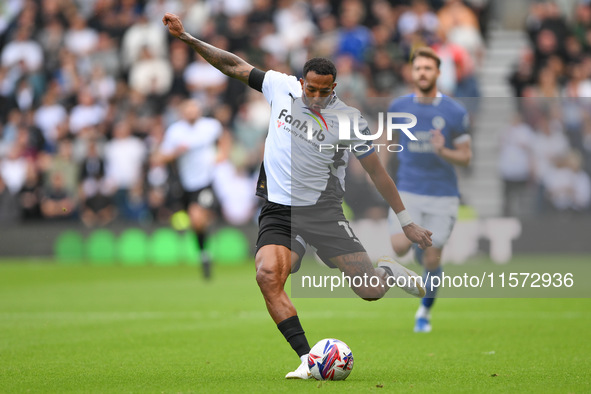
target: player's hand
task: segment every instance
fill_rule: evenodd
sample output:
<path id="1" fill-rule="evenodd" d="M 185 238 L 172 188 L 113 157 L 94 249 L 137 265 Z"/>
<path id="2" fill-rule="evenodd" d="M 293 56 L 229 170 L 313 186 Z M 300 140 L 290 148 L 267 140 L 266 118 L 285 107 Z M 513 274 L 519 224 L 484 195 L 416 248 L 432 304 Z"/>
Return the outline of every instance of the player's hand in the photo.
<path id="1" fill-rule="evenodd" d="M 431 235 L 432 237 L 432 232 L 414 223 L 411 223 L 403 227 L 403 230 L 407 238 L 414 243 L 417 243 L 421 249 L 425 249 L 428 247 L 432 246 L 432 242 Z"/>
<path id="2" fill-rule="evenodd" d="M 184 28 L 179 16 L 171 13 L 166 13 L 162 20 L 163 24 L 168 27 L 169 31 L 174 37 L 178 37 L 185 32 Z"/>
<path id="3" fill-rule="evenodd" d="M 445 138 L 439 129 L 435 129 L 431 130 L 432 137 L 431 138 L 431 143 L 433 147 L 435 153 L 439 155 L 441 151 L 445 146 Z"/>
<path id="4" fill-rule="evenodd" d="M 181 145 L 177 147 L 175 151 L 175 156 L 179 157 L 186 153 L 190 148 L 188 145 Z"/>

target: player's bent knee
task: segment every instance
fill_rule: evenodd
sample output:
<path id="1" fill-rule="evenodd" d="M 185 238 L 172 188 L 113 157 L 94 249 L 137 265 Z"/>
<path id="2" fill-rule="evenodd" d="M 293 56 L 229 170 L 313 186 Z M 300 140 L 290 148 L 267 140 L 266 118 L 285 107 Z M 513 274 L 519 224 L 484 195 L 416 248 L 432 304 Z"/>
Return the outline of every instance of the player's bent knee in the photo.
<path id="1" fill-rule="evenodd" d="M 412 244 L 403 234 L 398 234 L 391 236 L 391 241 L 392 247 L 397 256 L 401 257 L 407 254 L 411 248 Z"/>
<path id="2" fill-rule="evenodd" d="M 274 290 L 282 288 L 282 284 L 281 276 L 279 271 L 271 268 L 264 265 L 262 265 L 257 268 L 256 275 L 256 279 L 257 283 L 262 290 Z"/>
<path id="3" fill-rule="evenodd" d="M 394 245 L 393 243 L 392 247 L 397 256 L 401 257 L 406 255 L 410 249 L 411 248 L 405 245 Z"/>
<path id="4" fill-rule="evenodd" d="M 441 264 L 441 249 L 433 248 L 428 248 L 425 252 L 423 259 L 423 264 L 425 269 L 429 270 L 433 270 L 438 268 Z"/>

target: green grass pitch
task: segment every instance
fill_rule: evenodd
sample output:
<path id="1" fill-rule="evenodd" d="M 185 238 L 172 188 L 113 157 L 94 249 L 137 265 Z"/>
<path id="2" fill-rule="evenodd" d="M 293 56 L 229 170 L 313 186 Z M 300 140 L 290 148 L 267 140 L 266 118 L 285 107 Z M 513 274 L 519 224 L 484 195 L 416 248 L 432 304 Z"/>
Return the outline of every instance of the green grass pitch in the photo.
<path id="1" fill-rule="evenodd" d="M 344 382 L 286 381 L 283 376 L 298 365 L 299 361 L 268 315 L 254 278 L 253 263 L 237 267 L 216 267 L 214 281 L 205 284 L 197 267 L 120 267 L 72 266 L 43 262 L 0 262 L 0 393 L 40 392 L 161 393 L 220 392 L 466 392 L 591 392 L 591 299 L 439 299 L 432 319 L 433 333 L 413 334 L 413 319 L 418 301 L 410 299 L 387 299 L 370 303 L 357 299 L 294 299 L 311 345 L 326 336 L 344 340 L 353 350 L 355 363 L 351 376 Z"/>

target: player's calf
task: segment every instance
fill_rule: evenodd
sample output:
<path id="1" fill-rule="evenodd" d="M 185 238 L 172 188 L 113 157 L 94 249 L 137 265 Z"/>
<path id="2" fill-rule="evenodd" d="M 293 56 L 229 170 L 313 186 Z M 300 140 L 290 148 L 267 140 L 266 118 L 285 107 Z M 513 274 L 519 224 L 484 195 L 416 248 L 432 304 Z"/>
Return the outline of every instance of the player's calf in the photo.
<path id="1" fill-rule="evenodd" d="M 355 293 L 361 298 L 368 301 L 374 301 L 382 298 L 388 290 L 388 286 L 384 286 L 384 280 L 374 268 L 366 252 L 356 252 L 329 259 L 332 264 L 340 269 L 349 281 L 350 286 Z"/>

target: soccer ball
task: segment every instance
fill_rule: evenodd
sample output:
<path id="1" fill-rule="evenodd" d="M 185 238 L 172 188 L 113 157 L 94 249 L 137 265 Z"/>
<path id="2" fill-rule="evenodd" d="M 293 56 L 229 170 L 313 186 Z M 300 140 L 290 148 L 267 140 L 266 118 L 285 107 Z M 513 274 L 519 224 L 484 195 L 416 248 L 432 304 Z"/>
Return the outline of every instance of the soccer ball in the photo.
<path id="1" fill-rule="evenodd" d="M 312 376 L 318 380 L 343 380 L 347 378 L 351 372 L 354 361 L 352 353 L 349 347 L 343 342 L 336 339 L 328 338 L 320 341 L 313 346 L 308 355 L 308 365 Z"/>

